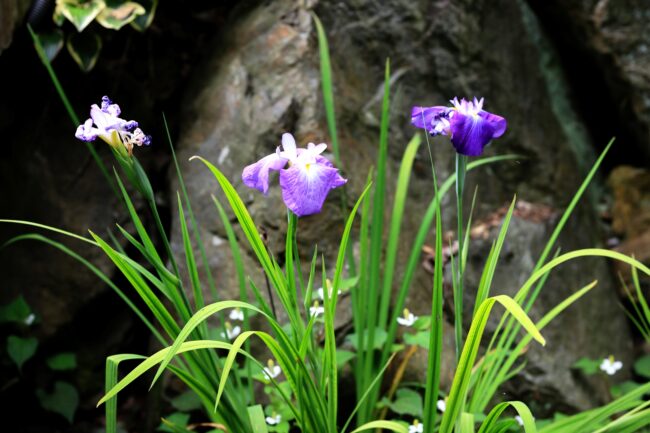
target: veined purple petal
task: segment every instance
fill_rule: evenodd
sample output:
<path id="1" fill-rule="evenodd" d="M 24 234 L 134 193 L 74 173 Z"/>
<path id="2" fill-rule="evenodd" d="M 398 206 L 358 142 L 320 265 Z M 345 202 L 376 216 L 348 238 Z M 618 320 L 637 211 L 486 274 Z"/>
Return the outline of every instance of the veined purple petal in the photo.
<path id="1" fill-rule="evenodd" d="M 323 165 L 324 165 L 328 167 L 334 167 L 333 163 L 328 159 L 325 157 L 321 155 L 316 155 L 315 159 L 316 163 L 316 164 Z"/>
<path id="2" fill-rule="evenodd" d="M 428 133 L 436 135 L 439 134 L 444 133 L 444 125 L 439 124 L 445 120 L 450 109 L 451 108 L 445 106 L 423 107 L 416 106 L 412 108 L 411 118 L 411 122 L 415 127 L 426 129 Z"/>
<path id="3" fill-rule="evenodd" d="M 287 169 L 280 171 L 280 184 L 282 191 L 283 200 L 288 208 L 299 217 L 315 214 L 320 212 L 329 191 L 348 182 L 340 176 L 337 169 L 329 165 L 315 163 L 306 166 L 293 165 Z"/>
<path id="4" fill-rule="evenodd" d="M 505 118 L 501 116 L 485 111 L 481 111 L 478 115 L 482 118 L 488 123 L 492 125 L 494 129 L 494 132 L 492 138 L 499 138 L 504 134 L 507 127 L 507 122 Z"/>
<path id="5" fill-rule="evenodd" d="M 111 115 L 112 116 L 117 117 L 121 114 L 121 110 L 119 106 L 120 105 L 115 104 L 114 105 L 108 96 L 102 96 L 101 110 Z"/>
<path id="6" fill-rule="evenodd" d="M 477 115 L 466 115 L 456 110 L 450 118 L 450 123 L 451 141 L 458 153 L 469 156 L 478 156 L 482 154 L 485 146 L 494 138 L 500 137 L 505 131 L 507 125 L 506 121 L 503 117 L 482 111 Z"/>
<path id="7" fill-rule="evenodd" d="M 99 131 L 95 128 L 92 127 L 93 121 L 92 119 L 87 119 L 85 123 L 81 125 L 79 125 L 75 133 L 75 137 L 83 141 L 92 141 L 96 139 Z"/>
<path id="8" fill-rule="evenodd" d="M 248 187 L 257 189 L 262 193 L 267 194 L 269 186 L 269 170 L 280 171 L 286 164 L 288 160 L 280 157 L 277 153 L 273 153 L 244 168 L 242 175 L 243 183 Z"/>

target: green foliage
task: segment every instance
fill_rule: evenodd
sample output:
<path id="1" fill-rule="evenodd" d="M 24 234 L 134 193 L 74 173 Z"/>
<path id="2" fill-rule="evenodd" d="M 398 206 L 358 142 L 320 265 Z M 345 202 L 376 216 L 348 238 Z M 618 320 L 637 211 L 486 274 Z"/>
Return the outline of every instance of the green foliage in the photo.
<path id="1" fill-rule="evenodd" d="M 252 433 L 267 433 L 268 431 L 264 413 L 261 405 L 255 405 L 248 408 L 248 416 L 249 414 L 252 429 Z"/>
<path id="2" fill-rule="evenodd" d="M 4 306 L 0 306 L 0 323 L 7 322 L 13 322 L 30 325 L 36 319 L 32 314 L 31 309 L 23 297 L 24 296 L 18 296 L 15 300 Z"/>
<path id="3" fill-rule="evenodd" d="M 102 45 L 102 41 L 98 34 L 87 32 L 82 33 L 72 34 L 67 39 L 66 46 L 70 55 L 84 72 L 88 72 L 93 69 L 99 57 Z"/>
<path id="4" fill-rule="evenodd" d="M 66 21 L 72 24 L 76 31 L 69 34 L 66 45 L 70 55 L 84 72 L 92 70 L 100 54 L 102 43 L 101 36 L 90 29 L 92 23 L 96 22 L 103 28 L 116 31 L 129 24 L 139 31 L 143 31 L 151 25 L 159 0 L 140 0 L 136 1 L 120 0 L 57 0 L 53 17 L 55 24 L 59 27 L 63 27 Z M 39 34 L 38 37 L 48 60 L 52 61 L 59 52 L 65 38 L 62 31 L 58 30 L 52 33 Z"/>
<path id="5" fill-rule="evenodd" d="M 596 360 L 583 357 L 574 363 L 572 367 L 581 370 L 584 374 L 589 375 L 597 374 L 600 370 L 600 365 L 603 360 Z"/>
<path id="6" fill-rule="evenodd" d="M 11 360 L 15 363 L 19 370 L 22 370 L 22 365 L 35 354 L 38 346 L 38 340 L 32 337 L 28 338 L 23 338 L 12 335 L 7 338 L 7 352 Z"/>
<path id="7" fill-rule="evenodd" d="M 175 412 L 164 418 L 162 418 L 161 423 L 156 430 L 171 433 L 185 433 L 188 431 L 186 428 L 189 422 L 190 415 L 185 413 L 179 412 Z"/>
<path id="8" fill-rule="evenodd" d="M 188 390 L 175 397 L 170 401 L 171 405 L 177 410 L 181 412 L 187 412 L 199 409 L 203 406 L 198 396 L 193 391 Z"/>
<path id="9" fill-rule="evenodd" d="M 65 353 L 60 353 L 51 357 L 47 359 L 47 364 L 50 369 L 58 371 L 72 370 L 77 367 L 76 354 L 67 352 Z"/>
<path id="10" fill-rule="evenodd" d="M 409 415 L 422 420 L 423 414 L 422 410 L 423 406 L 423 401 L 419 392 L 406 388 L 401 388 L 397 390 L 395 399 L 391 402 L 389 402 L 388 407 L 394 412 L 401 415 Z"/>
<path id="11" fill-rule="evenodd" d="M 52 392 L 50 393 L 42 389 L 37 389 L 36 394 L 42 407 L 47 410 L 61 415 L 67 419 L 70 424 L 72 424 L 74 419 L 74 415 L 77 409 L 79 402 L 79 397 L 76 388 L 67 382 L 57 381 L 54 385 Z"/>
<path id="12" fill-rule="evenodd" d="M 646 355 L 636 360 L 633 367 L 636 374 L 646 379 L 650 380 L 650 355 Z"/>
<path id="13" fill-rule="evenodd" d="M 632 282 L 634 287 L 634 291 L 632 294 L 625 281 L 621 277 L 621 282 L 632 308 L 630 309 L 624 309 L 625 313 L 642 335 L 647 343 L 650 343 L 650 307 L 648 307 L 648 303 L 641 289 L 641 285 L 639 280 L 638 271 L 635 267 L 631 267 Z"/>

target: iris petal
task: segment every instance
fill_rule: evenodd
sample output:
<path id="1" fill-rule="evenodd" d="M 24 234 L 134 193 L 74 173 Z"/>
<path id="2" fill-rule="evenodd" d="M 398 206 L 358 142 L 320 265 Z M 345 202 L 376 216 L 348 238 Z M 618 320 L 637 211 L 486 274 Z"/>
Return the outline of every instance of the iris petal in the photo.
<path id="1" fill-rule="evenodd" d="M 87 119 L 85 123 L 81 125 L 79 125 L 76 131 L 75 136 L 79 139 L 85 141 L 91 141 L 95 140 L 98 135 L 99 131 L 95 128 L 92 127 L 93 121 L 92 119 Z"/>
<path id="2" fill-rule="evenodd" d="M 437 118 L 449 111 L 449 107 L 442 106 L 426 107 L 420 107 L 416 106 L 412 108 L 411 118 L 411 122 L 415 127 L 426 129 L 428 133 L 432 134 L 436 133 L 435 127 Z"/>
<path id="3" fill-rule="evenodd" d="M 315 214 L 320 212 L 329 191 L 348 182 L 340 176 L 337 169 L 330 165 L 315 163 L 308 166 L 293 165 L 287 169 L 280 172 L 280 184 L 282 191 L 283 200 L 288 208 L 299 217 Z"/>
<path id="4" fill-rule="evenodd" d="M 450 123 L 451 141 L 458 153 L 469 156 L 477 156 L 482 154 L 485 146 L 494 138 L 498 138 L 505 132 L 506 126 L 506 121 L 503 117 L 482 111 L 477 115 L 466 115 L 457 111 L 450 117 Z"/>
<path id="5" fill-rule="evenodd" d="M 284 133 L 282 136 L 282 148 L 283 149 L 280 153 L 279 151 L 280 157 L 285 158 L 291 161 L 295 160 L 297 157 L 299 152 L 297 151 L 296 144 L 295 140 L 292 134 L 288 133 Z"/>
<path id="6" fill-rule="evenodd" d="M 267 194 L 269 186 L 269 171 L 273 170 L 276 171 L 280 170 L 287 164 L 287 159 L 279 157 L 277 153 L 269 155 L 250 165 L 244 168 L 242 175 L 243 183 L 248 187 L 257 189 L 262 193 Z"/>

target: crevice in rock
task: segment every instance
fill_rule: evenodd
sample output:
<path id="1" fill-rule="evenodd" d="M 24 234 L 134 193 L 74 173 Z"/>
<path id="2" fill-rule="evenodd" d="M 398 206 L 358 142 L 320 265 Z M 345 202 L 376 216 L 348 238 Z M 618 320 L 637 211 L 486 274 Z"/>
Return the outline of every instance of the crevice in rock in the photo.
<path id="1" fill-rule="evenodd" d="M 601 53 L 588 46 L 589 30 L 585 28 L 585 22 L 580 22 L 572 15 L 571 6 L 555 1 L 525 0 L 537 17 L 544 32 L 553 45 L 569 86 L 571 104 L 582 120 L 597 152 L 602 151 L 612 137 L 616 137 L 616 143 L 603 163 L 600 173 L 607 174 L 617 165 L 626 164 L 637 166 L 644 166 L 650 164 L 650 154 L 636 131 L 641 125 L 635 125 L 628 114 L 626 96 L 635 91 L 620 77 L 612 55 Z"/>

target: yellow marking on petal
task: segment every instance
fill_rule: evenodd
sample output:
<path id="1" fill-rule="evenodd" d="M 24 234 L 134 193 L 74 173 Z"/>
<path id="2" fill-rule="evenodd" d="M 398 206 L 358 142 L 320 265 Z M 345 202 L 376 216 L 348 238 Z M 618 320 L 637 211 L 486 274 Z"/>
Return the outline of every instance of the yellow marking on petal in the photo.
<path id="1" fill-rule="evenodd" d="M 408 308 L 404 308 L 403 313 L 403 317 L 406 319 L 408 319 L 410 315 L 410 310 L 409 312 Z"/>

